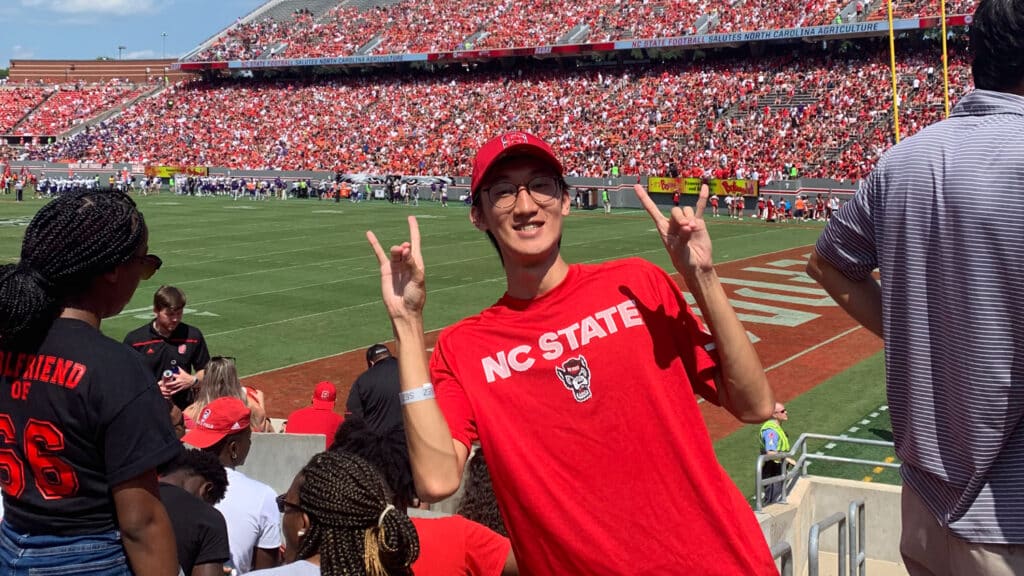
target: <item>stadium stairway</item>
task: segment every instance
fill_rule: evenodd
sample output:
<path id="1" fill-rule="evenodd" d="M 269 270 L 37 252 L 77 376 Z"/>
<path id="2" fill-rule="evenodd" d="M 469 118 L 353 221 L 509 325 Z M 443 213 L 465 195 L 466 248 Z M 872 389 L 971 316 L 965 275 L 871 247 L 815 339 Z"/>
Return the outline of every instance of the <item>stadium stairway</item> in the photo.
<path id="1" fill-rule="evenodd" d="M 298 10 L 302 9 L 311 13 L 314 20 L 318 20 L 323 16 L 332 8 L 342 3 L 337 0 L 282 0 L 262 13 L 262 17 L 285 23 L 291 22 L 293 14 Z"/>
<path id="2" fill-rule="evenodd" d="M 28 111 L 10 128 L 9 133 L 13 135 L 17 133 L 17 129 L 23 124 L 24 124 L 31 115 L 51 98 L 57 91 L 52 91 L 44 97 L 41 101 Z"/>
<path id="3" fill-rule="evenodd" d="M 179 59 L 182 62 L 187 61 L 208 48 L 219 38 L 238 24 L 242 24 L 250 22 L 258 18 L 268 10 L 285 0 L 271 0 L 258 6 L 248 14 L 238 19 L 226 28 L 220 30 L 209 37 Z"/>
<path id="4" fill-rule="evenodd" d="M 777 549 L 781 543 L 788 543 L 792 552 L 793 575 L 806 575 L 813 573 L 811 563 L 812 528 L 817 524 L 819 529 L 817 575 L 826 576 L 841 574 L 866 574 L 872 576 L 904 576 L 908 574 L 899 552 L 901 525 L 900 516 L 901 488 L 897 486 L 814 476 L 807 476 L 800 479 L 788 496 L 786 502 L 768 505 L 756 516 L 769 545 Z M 860 572 L 850 564 L 850 531 L 856 531 L 862 518 L 863 526 L 864 571 Z M 863 502 L 863 515 L 855 520 L 850 504 Z M 843 515 L 843 531 L 836 525 L 827 524 L 827 519 L 836 517 L 837 513 Z M 841 556 L 838 543 L 841 536 L 845 547 Z M 847 567 L 846 571 L 839 572 L 840 561 Z"/>
<path id="5" fill-rule="evenodd" d="M 104 121 L 117 116 L 125 109 L 144 99 L 157 95 L 169 86 L 159 83 L 131 99 L 106 110 L 79 124 L 73 126 L 63 133 L 58 136 L 61 138 L 67 138 L 85 130 L 87 127 L 94 126 Z"/>

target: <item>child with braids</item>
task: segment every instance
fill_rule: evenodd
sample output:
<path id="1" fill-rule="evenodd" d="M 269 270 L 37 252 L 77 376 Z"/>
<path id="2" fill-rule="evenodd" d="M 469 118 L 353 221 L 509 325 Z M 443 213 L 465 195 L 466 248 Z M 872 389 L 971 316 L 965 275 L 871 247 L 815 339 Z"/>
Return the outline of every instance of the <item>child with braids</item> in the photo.
<path id="1" fill-rule="evenodd" d="M 404 511 L 392 505 L 383 479 L 374 467 L 360 457 L 345 452 L 326 452 L 315 455 L 295 478 L 287 493 L 278 497 L 286 543 L 286 566 L 253 572 L 253 576 L 393 576 L 412 574 L 411 566 L 419 554 L 419 542 L 415 527 Z"/>
<path id="2" fill-rule="evenodd" d="M 26 230 L 18 263 L 0 267 L 0 435 L 6 473 L 1 477 L 5 514 L 0 530 L 0 568 L 4 574 L 22 575 L 59 567 L 62 574 L 177 575 L 174 533 L 159 497 L 156 467 L 174 459 L 181 449 L 167 416 L 167 406 L 135 353 L 100 332 L 101 319 L 120 313 L 141 281 L 152 277 L 162 262 L 148 252 L 148 231 L 143 217 L 129 197 L 118 192 L 67 192 L 40 209 Z"/>

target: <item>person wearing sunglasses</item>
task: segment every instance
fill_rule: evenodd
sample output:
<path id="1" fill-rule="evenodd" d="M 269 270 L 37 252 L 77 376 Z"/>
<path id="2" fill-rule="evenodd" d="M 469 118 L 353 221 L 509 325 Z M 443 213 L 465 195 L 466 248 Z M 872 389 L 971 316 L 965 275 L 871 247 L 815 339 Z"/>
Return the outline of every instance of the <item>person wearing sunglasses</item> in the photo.
<path id="1" fill-rule="evenodd" d="M 477 152 L 472 172 L 470 220 L 497 248 L 506 276 L 506 291 L 493 306 L 442 331 L 426 365 L 424 332 L 425 273 L 416 218 L 409 217 L 409 240 L 384 251 L 373 232 L 366 233 L 380 264 L 382 295 L 396 335 L 404 421 L 417 496 L 432 503 L 457 491 L 471 445 L 478 441 L 487 453 L 494 488 L 521 570 L 531 574 L 777 574 L 767 543 L 746 500 L 718 463 L 695 395 L 724 408 L 741 421 L 759 424 L 770 416 L 775 400 L 759 359 L 715 272 L 709 235 L 702 216 L 709 190 L 703 185 L 696 207 L 673 208 L 666 217 L 640 185 L 634 191 L 650 216 L 674 268 L 701 309 L 702 321 L 693 313 L 676 282 L 662 268 L 637 257 L 594 264 L 568 264 L 561 253 L 564 221 L 571 209 L 562 164 L 548 143 L 524 132 L 509 132 L 486 142 Z"/>
<path id="2" fill-rule="evenodd" d="M 776 402 L 772 418 L 764 422 L 761 427 L 759 436 L 760 442 L 760 454 L 771 455 L 790 452 L 790 443 L 787 435 L 782 427 L 782 423 L 788 420 L 788 413 L 786 407 L 781 403 Z M 766 486 L 764 496 L 764 504 L 770 504 L 782 499 L 784 488 L 784 483 L 775 483 Z M 769 478 L 780 475 L 782 471 L 782 464 L 778 461 L 764 461 L 762 468 L 762 478 Z M 795 461 L 787 457 L 788 464 L 795 465 Z"/>
<path id="3" fill-rule="evenodd" d="M 274 432 L 273 425 L 267 416 L 264 392 L 252 387 L 242 385 L 238 376 L 235 357 L 215 356 L 206 365 L 203 385 L 196 394 L 195 401 L 182 411 L 185 429 L 193 428 L 204 408 L 215 399 L 223 397 L 234 397 L 242 400 L 251 411 L 250 426 L 253 432 Z"/>
<path id="4" fill-rule="evenodd" d="M 278 510 L 282 515 L 282 524 L 286 545 L 284 566 L 252 572 L 252 576 L 404 576 L 413 574 L 412 567 L 420 552 L 419 539 L 414 525 L 403 509 L 396 507 L 391 503 L 385 481 L 372 465 L 358 456 L 343 452 L 325 452 L 315 455 L 296 476 L 287 492 L 277 497 Z"/>
<path id="5" fill-rule="evenodd" d="M 210 356 L 203 334 L 197 327 L 181 322 L 187 301 L 184 292 L 177 287 L 165 285 L 159 287 L 154 294 L 153 303 L 154 319 L 125 335 L 124 342 L 138 352 L 166 398 L 170 399 L 177 408 L 182 411 L 195 401 L 197 391 L 202 383 Z"/>
<path id="6" fill-rule="evenodd" d="M 18 263 L 0 266 L 0 421 L 0 444 L 5 472 L 2 477 L 4 516 L 0 531 L 0 572 L 16 576 L 32 573 L 171 575 L 179 573 L 173 530 L 159 496 L 157 467 L 176 458 L 182 448 L 167 417 L 166 404 L 137 355 L 99 330 L 102 319 L 118 314 L 131 299 L 140 281 L 153 276 L 161 261 L 148 253 L 148 230 L 143 216 L 129 196 L 118 192 L 65 192 L 39 210 L 26 230 Z"/>

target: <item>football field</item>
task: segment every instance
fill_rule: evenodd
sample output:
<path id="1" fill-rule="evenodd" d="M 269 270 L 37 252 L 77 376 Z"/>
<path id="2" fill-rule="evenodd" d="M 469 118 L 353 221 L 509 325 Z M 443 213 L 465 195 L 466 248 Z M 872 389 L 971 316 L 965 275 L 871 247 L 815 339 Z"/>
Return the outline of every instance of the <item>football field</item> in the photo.
<path id="1" fill-rule="evenodd" d="M 270 415 L 281 417 L 307 402 L 316 380 L 333 379 L 341 396 L 364 366 L 363 352 L 371 343 L 391 341 L 391 328 L 381 301 L 378 266 L 364 234 L 372 229 L 386 246 L 408 238 L 406 215 L 418 217 L 427 277 L 426 329 L 432 333 L 495 302 L 504 291 L 504 276 L 497 254 L 485 236 L 469 223 L 467 206 L 453 202 L 446 208 L 426 201 L 415 207 L 378 201 L 359 203 L 310 200 L 260 201 L 164 196 L 136 198 L 150 228 L 150 251 L 163 259 L 164 266 L 151 281 L 144 281 L 123 313 L 103 321 L 103 332 L 117 339 L 151 319 L 152 294 L 161 283 L 182 287 L 189 299 L 184 321 L 202 329 L 213 355 L 235 356 L 240 374 L 265 392 Z M 785 427 L 793 441 L 803 431 L 889 440 L 880 342 L 842 313 L 803 272 L 802 261 L 822 229 L 820 223 L 780 224 L 708 218 L 719 273 L 751 336 L 779 397 L 787 403 L 791 420 Z M 672 272 L 671 265 L 646 212 L 620 209 L 610 213 L 575 210 L 565 221 L 563 253 L 568 262 L 596 262 L 627 256 L 641 256 Z M 752 493 L 753 463 L 757 455 L 757 426 L 741 426 L 716 407 L 701 405 L 722 463 L 744 493 Z M 0 264 L 16 261 L 25 225 L 44 201 L 32 200 L 19 205 L 0 195 Z M 896 481 L 894 472 L 814 463 L 810 472 L 886 482 Z M 813 451 L 880 460 L 891 455 L 822 444 Z"/>

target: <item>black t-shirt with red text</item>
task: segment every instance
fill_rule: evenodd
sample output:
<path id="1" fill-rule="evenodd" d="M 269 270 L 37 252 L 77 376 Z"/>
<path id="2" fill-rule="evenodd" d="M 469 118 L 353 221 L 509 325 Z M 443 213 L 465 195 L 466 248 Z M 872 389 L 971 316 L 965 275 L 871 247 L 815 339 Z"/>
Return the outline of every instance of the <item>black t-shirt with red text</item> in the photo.
<path id="1" fill-rule="evenodd" d="M 100 533 L 117 527 L 111 488 L 175 458 L 182 448 L 169 420 L 167 404 L 136 353 L 81 320 L 56 319 L 41 345 L 33 351 L 17 351 L 0 348 L 0 486 L 3 490 L 5 521 L 20 533 L 68 536 Z"/>
<path id="2" fill-rule="evenodd" d="M 142 356 L 143 364 L 151 372 L 153 382 L 158 381 L 165 370 L 173 370 L 178 367 L 187 372 L 193 373 L 205 368 L 211 357 L 200 329 L 181 322 L 168 337 L 164 337 L 153 328 L 154 323 L 150 322 L 126 335 L 124 341 Z M 182 411 L 193 402 L 193 389 L 186 389 L 171 397 L 174 402 Z"/>

